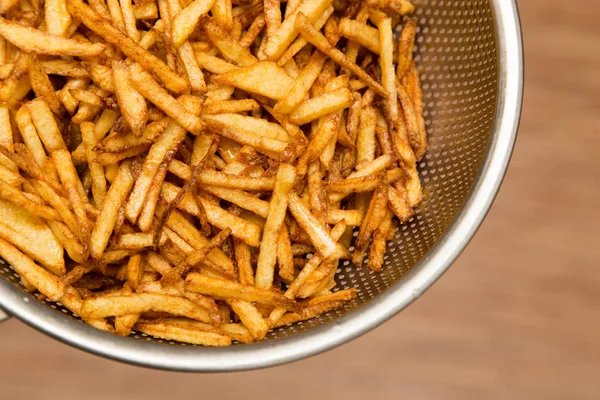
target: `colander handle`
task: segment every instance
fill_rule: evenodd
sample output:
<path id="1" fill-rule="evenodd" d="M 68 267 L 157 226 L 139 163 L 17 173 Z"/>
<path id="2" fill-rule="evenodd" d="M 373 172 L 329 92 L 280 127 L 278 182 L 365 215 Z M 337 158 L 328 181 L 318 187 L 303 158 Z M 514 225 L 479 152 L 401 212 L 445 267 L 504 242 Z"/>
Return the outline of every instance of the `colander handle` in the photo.
<path id="1" fill-rule="evenodd" d="M 2 310 L 0 308 L 0 323 L 1 323 L 11 318 L 11 316 L 6 313 Z"/>

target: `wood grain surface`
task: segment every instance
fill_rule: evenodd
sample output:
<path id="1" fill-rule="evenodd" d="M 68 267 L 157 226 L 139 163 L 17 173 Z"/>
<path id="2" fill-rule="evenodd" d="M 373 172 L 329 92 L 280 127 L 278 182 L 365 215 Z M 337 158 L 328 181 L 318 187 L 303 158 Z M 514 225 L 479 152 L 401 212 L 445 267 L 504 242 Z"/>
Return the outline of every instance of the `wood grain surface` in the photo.
<path id="1" fill-rule="evenodd" d="M 475 239 L 453 267 L 423 298 L 387 323 L 359 339 L 320 356 L 281 367 L 246 373 L 211 375 L 168 373 L 129 366 L 89 355 L 55 341 L 14 320 L 0 326 L 0 398 L 5 399 L 210 399 L 350 399 L 600 399 L 600 242 L 600 32 L 598 0 L 520 0 L 526 51 L 526 88 L 524 112 L 516 150 L 506 181 L 492 210 Z"/>

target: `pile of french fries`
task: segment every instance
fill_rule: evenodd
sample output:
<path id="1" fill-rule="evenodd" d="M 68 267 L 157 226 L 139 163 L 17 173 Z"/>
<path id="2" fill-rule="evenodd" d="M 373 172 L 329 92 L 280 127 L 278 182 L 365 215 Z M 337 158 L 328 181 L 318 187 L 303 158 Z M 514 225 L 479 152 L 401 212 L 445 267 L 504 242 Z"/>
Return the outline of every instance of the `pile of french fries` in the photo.
<path id="1" fill-rule="evenodd" d="M 134 330 L 162 339 L 214 346 L 259 341 L 272 329 L 337 309 L 356 297 L 356 289 L 336 290 L 336 269 L 342 260 L 380 272 L 388 241 L 394 238 L 398 223 L 408 222 L 423 195 L 416 167 L 427 147 L 421 88 L 413 56 L 416 22 L 408 16 L 415 8 L 405 0 L 87 0 L 0 0 L 0 255 L 21 277 L 23 286 L 42 297 L 62 304 L 91 326 L 126 336 Z"/>

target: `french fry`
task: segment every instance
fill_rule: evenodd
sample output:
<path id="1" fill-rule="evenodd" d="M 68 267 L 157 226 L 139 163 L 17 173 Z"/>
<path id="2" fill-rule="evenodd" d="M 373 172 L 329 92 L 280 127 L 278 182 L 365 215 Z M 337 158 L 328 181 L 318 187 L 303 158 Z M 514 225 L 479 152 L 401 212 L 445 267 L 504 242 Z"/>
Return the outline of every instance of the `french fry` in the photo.
<path id="1" fill-rule="evenodd" d="M 159 322 L 148 322 L 142 321 L 136 323 L 135 328 L 148 335 L 167 340 L 173 340 L 207 346 L 227 346 L 231 344 L 231 338 L 223 334 L 212 332 L 203 331 L 189 327 L 177 325 L 166 326 Z"/>
<path id="2" fill-rule="evenodd" d="M 33 56 L 29 65 L 29 76 L 32 87 L 37 96 L 45 101 L 55 114 L 61 114 L 61 104 L 55 92 L 55 90 L 48 76 L 35 56 Z"/>
<path id="3" fill-rule="evenodd" d="M 135 290 L 141 282 L 143 274 L 143 270 L 142 257 L 139 253 L 135 255 L 131 256 L 128 262 L 127 267 L 127 283 L 131 289 Z"/>
<path id="4" fill-rule="evenodd" d="M 112 22 L 118 29 L 121 33 L 126 33 L 125 23 L 123 13 L 120 4 L 119 0 L 106 0 L 107 5 L 110 16 L 109 20 L 112 20 Z"/>
<path id="5" fill-rule="evenodd" d="M 93 123 L 89 122 L 85 122 L 81 124 L 81 134 L 85 149 L 88 162 L 88 166 L 92 181 L 92 192 L 95 203 L 97 207 L 101 207 L 106 195 L 106 181 L 104 173 L 104 168 L 100 165 L 94 162 L 96 158 L 96 154 L 93 149 L 96 145 L 95 127 Z"/>
<path id="6" fill-rule="evenodd" d="M 59 36 L 65 36 L 72 20 L 66 8 L 66 0 L 50 0 L 45 2 L 44 9 L 45 21 L 48 33 Z"/>
<path id="7" fill-rule="evenodd" d="M 301 227 L 306 231 L 310 238 L 312 243 L 317 251 L 327 258 L 334 255 L 341 258 L 347 254 L 347 251 L 331 237 L 331 235 L 323 225 L 319 223 L 317 219 L 310 212 L 295 193 L 291 193 L 289 199 L 289 208 L 292 214 Z"/>
<path id="8" fill-rule="evenodd" d="M 67 149 L 50 108 L 46 102 L 41 100 L 35 100 L 28 103 L 27 106 L 28 110 L 39 136 L 48 152 L 52 153 L 57 150 Z"/>
<path id="9" fill-rule="evenodd" d="M 409 70 L 412 63 L 416 31 L 416 21 L 414 18 L 410 18 L 405 21 L 402 29 L 398 45 L 398 51 L 396 73 L 398 79 L 402 79 Z"/>
<path id="10" fill-rule="evenodd" d="M 227 301 L 227 302 L 238 316 L 243 324 L 249 331 L 256 340 L 263 340 L 269 329 L 269 325 L 256 308 L 251 303 L 236 299 L 232 299 Z"/>
<path id="11" fill-rule="evenodd" d="M 379 33 L 376 29 L 357 21 L 346 18 L 342 18 L 338 26 L 340 35 L 361 45 L 376 54 L 380 54 L 380 46 Z"/>
<path id="12" fill-rule="evenodd" d="M 9 242 L 26 254 L 43 265 L 53 273 L 59 276 L 65 274 L 65 265 L 62 247 L 42 220 L 29 213 L 24 209 L 7 202 L 4 200 L 0 200 L 0 216 L 2 217 L 0 237 Z"/>
<path id="13" fill-rule="evenodd" d="M 78 40 L 63 37 L 43 32 L 33 28 L 23 26 L 9 21 L 4 18 L 0 17 L 0 35 L 4 37 L 7 41 L 24 51 L 40 54 L 67 56 L 76 56 L 91 57 L 96 56 L 103 52 L 106 46 L 100 43 L 89 44 Z"/>
<path id="14" fill-rule="evenodd" d="M 260 105 L 256 101 L 252 99 L 244 99 L 242 100 L 234 100 L 216 101 L 212 101 L 203 108 L 203 114 L 213 115 L 216 114 L 227 114 L 238 115 L 235 113 L 250 111 L 257 111 L 260 109 Z"/>
<path id="15" fill-rule="evenodd" d="M 420 145 L 416 150 L 415 157 L 419 160 L 421 160 L 425 153 L 427 146 L 427 135 L 424 117 L 423 102 L 423 98 L 419 75 L 414 62 L 413 63 L 409 71 L 405 76 L 403 80 L 406 88 L 409 93 L 416 115 L 419 131 L 419 137 L 418 141 Z"/>
<path id="16" fill-rule="evenodd" d="M 363 218 L 363 213 L 359 210 L 329 210 L 327 214 L 327 224 L 336 224 L 343 220 L 350 226 L 360 226 L 362 222 Z"/>
<path id="17" fill-rule="evenodd" d="M 234 244 L 235 257 L 238 269 L 239 280 L 242 285 L 254 285 L 254 271 L 252 266 L 251 257 L 250 247 L 246 243 L 239 239 L 234 238 L 233 242 Z"/>
<path id="18" fill-rule="evenodd" d="M 204 186 L 203 190 L 220 198 L 247 210 L 251 211 L 264 218 L 267 217 L 269 210 L 269 202 L 260 199 L 242 190 L 237 189 L 223 188 L 215 186 Z"/>
<path id="19" fill-rule="evenodd" d="M 277 254 L 277 244 L 279 237 L 279 233 L 283 224 L 288 201 L 288 197 L 296 178 L 296 172 L 294 167 L 288 164 L 281 164 L 278 171 L 276 179 L 276 183 L 270 203 L 269 210 L 260 247 L 255 282 L 256 286 L 262 288 L 270 288 L 272 285 Z"/>
<path id="20" fill-rule="evenodd" d="M 387 196 L 388 189 L 387 185 L 380 185 L 375 191 L 370 201 L 368 209 L 363 220 L 357 237 L 355 243 L 355 250 L 352 261 L 355 265 L 360 266 L 362 263 L 367 245 L 370 238 L 375 229 L 380 225 L 386 213 L 388 197 Z"/>
<path id="21" fill-rule="evenodd" d="M 133 177 L 130 170 L 130 163 L 124 161 L 121 165 L 113 182 L 108 191 L 101 210 L 90 236 L 90 255 L 95 259 L 100 259 L 108 242 L 117 220 L 119 210 L 124 203 L 127 196 L 133 184 Z"/>
<path id="22" fill-rule="evenodd" d="M 53 301 L 58 301 L 62 296 L 64 292 L 64 286 L 56 276 L 36 264 L 28 257 L 22 253 L 16 248 L 4 240 L 0 239 L 0 255 L 18 274 L 22 276 L 43 294 Z"/>
<path id="23" fill-rule="evenodd" d="M 209 71 L 216 74 L 222 74 L 239 69 L 236 65 L 230 63 L 222 59 L 202 51 L 195 51 L 195 55 L 197 63 L 200 67 Z"/>
<path id="24" fill-rule="evenodd" d="M 340 181 L 330 181 L 328 185 L 328 189 L 334 192 L 347 194 L 351 193 L 370 192 L 372 191 L 381 184 L 382 179 L 381 175 L 370 175 L 362 177 L 354 178 L 348 178 L 344 180 Z"/>
<path id="25" fill-rule="evenodd" d="M 87 241 L 89 230 L 89 224 L 84 206 L 88 199 L 85 193 L 81 193 L 80 189 L 82 186 L 74 166 L 69 151 L 64 149 L 57 150 L 52 153 L 52 158 L 56 164 L 60 180 L 67 193 L 75 214 L 78 219 L 80 231 L 84 246 L 87 245 Z"/>
<path id="26" fill-rule="evenodd" d="M 141 136 L 147 120 L 148 114 L 146 101 L 140 93 L 136 91 L 129 78 L 129 73 L 124 62 L 118 62 L 116 61 L 112 63 L 112 78 L 118 104 L 126 121 L 131 129 L 134 136 Z"/>
<path id="27" fill-rule="evenodd" d="M 329 302 L 321 303 L 303 308 L 302 312 L 300 314 L 296 313 L 288 313 L 282 316 L 272 327 L 279 327 L 293 324 L 293 323 L 309 319 L 326 312 L 340 308 L 344 306 L 344 301 L 335 301 Z"/>
<path id="28" fill-rule="evenodd" d="M 301 176 L 305 174 L 308 163 L 309 160 L 319 158 L 332 139 L 334 139 L 339 129 L 341 122 L 341 115 L 337 113 L 326 116 L 318 127 L 315 134 L 312 137 L 306 151 L 299 160 L 298 165 L 298 172 Z"/>
<path id="29" fill-rule="evenodd" d="M 358 129 L 358 134 L 356 140 L 356 147 L 357 151 L 356 156 L 356 163 L 367 162 L 373 161 L 375 157 L 376 143 L 376 136 L 375 132 L 376 124 L 376 113 L 372 106 L 366 106 L 361 110 L 360 117 L 360 121 Z"/>
<path id="30" fill-rule="evenodd" d="M 147 2 L 145 3 L 137 3 L 133 5 L 134 13 L 136 20 L 156 19 L 159 17 L 157 4 L 152 2 Z"/>
<path id="31" fill-rule="evenodd" d="M 187 291 L 208 295 L 222 299 L 236 299 L 248 302 L 254 302 L 282 307 L 288 310 L 292 310 L 297 309 L 296 302 L 274 291 L 253 286 L 245 286 L 238 283 L 232 282 L 210 277 L 196 273 L 190 273 L 187 277 L 185 283 Z"/>
<path id="32" fill-rule="evenodd" d="M 387 236 L 391 226 L 394 213 L 388 209 L 385 216 L 378 228 L 374 232 L 371 246 L 369 252 L 369 259 L 367 265 L 368 268 L 374 271 L 381 271 L 383 265 L 386 246 Z"/>
<path id="33" fill-rule="evenodd" d="M 137 146 L 126 149 L 120 152 L 112 153 L 103 153 L 98 155 L 94 161 L 100 165 L 108 167 L 108 166 L 116 164 L 123 160 L 145 153 L 150 148 L 150 144 L 143 144 Z"/>
<path id="34" fill-rule="evenodd" d="M 294 81 L 286 72 L 283 68 L 279 67 L 275 62 L 269 61 L 261 61 L 242 68 L 227 72 L 216 77 L 215 81 L 222 84 L 230 85 L 243 90 L 273 99 L 278 100 L 284 97 Z M 265 83 L 264 76 L 269 76 L 270 80 Z"/>
<path id="35" fill-rule="evenodd" d="M 263 119 L 248 117 L 236 114 L 218 114 L 214 115 L 205 115 L 204 119 L 208 121 L 218 123 L 227 129 L 236 131 L 243 134 L 261 136 L 285 142 L 289 142 L 290 136 L 287 131 L 278 124 L 269 122 Z"/>
<path id="36" fill-rule="evenodd" d="M 13 151 L 13 134 L 11 124 L 11 120 L 8 106 L 0 106 L 0 144 L 9 150 Z"/>
<path id="37" fill-rule="evenodd" d="M 153 246 L 153 237 L 152 233 L 137 232 L 135 233 L 126 233 L 119 235 L 117 247 L 121 249 L 129 249 L 134 250 L 148 248 Z M 161 245 L 167 240 L 167 235 L 162 235 Z"/>
<path id="38" fill-rule="evenodd" d="M 287 226 L 284 223 L 280 231 L 277 250 L 277 259 L 279 271 L 279 275 L 285 282 L 289 282 L 293 281 L 295 273 L 294 262 L 291 242 Z"/>
<path id="39" fill-rule="evenodd" d="M 45 218 L 51 220 L 60 220 L 59 216 L 54 209 L 51 208 L 42 204 L 37 203 L 31 200 L 18 189 L 1 180 L 0 181 L 0 197 L 14 204 L 23 208 L 32 214 L 42 218 Z"/>
<path id="40" fill-rule="evenodd" d="M 233 19 L 232 0 L 216 0 L 212 7 L 211 12 L 215 20 L 226 30 L 231 30 L 233 27 Z M 236 40 L 240 38 L 237 36 Z"/>
<path id="41" fill-rule="evenodd" d="M 266 24 L 266 20 L 265 20 L 264 16 L 260 15 L 253 21 L 239 41 L 240 45 L 247 48 L 254 42 Z"/>
<path id="42" fill-rule="evenodd" d="M 182 10 L 173 18 L 172 29 L 172 39 L 173 43 L 176 47 L 180 47 L 184 42 L 193 32 L 201 16 L 208 13 L 214 4 L 216 0 L 195 0 Z"/>
<path id="43" fill-rule="evenodd" d="M 126 296 L 110 296 L 98 297 L 84 300 L 80 312 L 82 317 L 87 318 L 104 318 L 110 316 L 115 316 L 144 313 L 149 311 L 166 312 L 173 315 L 181 316 L 204 322 L 210 323 L 211 319 L 207 310 L 198 306 L 191 301 L 183 297 L 179 297 L 155 294 L 143 293 L 136 293 Z"/>
<path id="44" fill-rule="evenodd" d="M 204 119 L 206 125 L 223 136 L 236 141 L 239 143 L 252 146 L 258 151 L 274 158 L 285 149 L 286 145 L 285 141 L 259 135 L 251 131 L 241 132 L 240 131 L 227 128 L 225 124 L 220 121 L 214 119 L 209 116 L 205 116 Z"/>
<path id="45" fill-rule="evenodd" d="M 131 0 L 119 0 L 123 17 L 126 32 L 128 37 L 134 41 L 139 42 L 140 38 L 140 34 L 136 27 L 136 19 L 132 2 Z"/>
<path id="46" fill-rule="evenodd" d="M 178 93 L 185 91 L 187 87 L 185 80 L 176 74 L 154 55 L 148 52 L 126 36 L 86 5 L 80 0 L 69 0 L 66 4 L 71 15 L 82 21 L 83 24 L 110 43 L 116 45 L 126 55 L 150 70 L 154 73 L 169 90 Z"/>
<path id="47" fill-rule="evenodd" d="M 316 98 L 312 98 L 301 103 L 290 115 L 290 122 L 294 123 L 298 125 L 303 125 L 316 119 L 342 110 L 352 105 L 354 99 L 350 91 L 346 88 L 341 88 L 328 93 L 326 93 Z"/>

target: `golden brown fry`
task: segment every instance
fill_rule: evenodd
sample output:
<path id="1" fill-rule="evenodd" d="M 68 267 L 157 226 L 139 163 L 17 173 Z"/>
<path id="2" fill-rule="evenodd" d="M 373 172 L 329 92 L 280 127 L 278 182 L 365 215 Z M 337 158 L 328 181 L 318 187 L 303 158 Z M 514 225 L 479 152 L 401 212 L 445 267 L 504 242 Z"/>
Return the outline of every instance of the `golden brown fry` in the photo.
<path id="1" fill-rule="evenodd" d="M 33 28 L 23 26 L 0 17 L 0 33 L 6 40 L 24 51 L 40 54 L 67 56 L 96 56 L 103 52 L 106 46 L 99 43 L 92 44 L 43 32 Z"/>
<path id="2" fill-rule="evenodd" d="M 36 56 L 33 56 L 29 65 L 29 76 L 32 88 L 37 96 L 44 99 L 44 100 L 55 114 L 61 114 L 62 108 L 51 81 L 38 60 Z"/>
<path id="3" fill-rule="evenodd" d="M 37 265 L 30 259 L 9 243 L 0 238 L 0 255 L 17 273 L 23 277 L 34 286 L 43 294 L 53 301 L 58 301 L 62 296 L 64 292 L 64 286 L 56 276 Z"/>
<path id="4" fill-rule="evenodd" d="M 293 79 L 287 74 L 285 70 L 272 61 L 262 61 L 245 67 L 227 72 L 216 77 L 215 81 L 222 84 L 231 85 L 240 89 L 276 100 L 283 98 L 286 94 L 293 83 Z M 269 80 L 265 82 L 264 76 L 270 76 Z"/>
<path id="5" fill-rule="evenodd" d="M 385 217 L 373 234 L 372 244 L 370 248 L 367 266 L 370 269 L 377 272 L 382 270 L 386 248 L 386 244 L 388 233 L 391 228 L 392 220 L 394 214 L 391 210 L 387 210 Z"/>
<path id="6" fill-rule="evenodd" d="M 152 2 L 147 2 L 143 3 L 137 3 L 133 5 L 134 13 L 136 20 L 154 19 L 158 19 L 158 8 L 156 3 Z"/>
<path id="7" fill-rule="evenodd" d="M 266 23 L 264 16 L 260 15 L 253 21 L 239 41 L 240 45 L 247 48 L 253 43 L 254 43 L 256 39 L 264 27 L 265 27 Z"/>
<path id="8" fill-rule="evenodd" d="M 179 297 L 155 294 L 143 293 L 136 293 L 126 296 L 117 295 L 115 296 L 107 296 L 92 298 L 84 300 L 81 309 L 81 316 L 85 318 L 104 318 L 110 316 L 116 316 L 134 314 L 138 314 L 149 311 L 166 312 L 174 315 L 187 317 L 196 320 L 209 323 L 211 322 L 210 314 L 206 309 L 198 306 L 191 301 L 183 297 Z"/>
<path id="9" fill-rule="evenodd" d="M 249 302 L 254 302 L 282 307 L 288 310 L 293 310 L 297 308 L 296 302 L 272 290 L 260 288 L 252 286 L 245 286 L 238 283 L 232 282 L 210 277 L 196 273 L 190 273 L 187 277 L 185 283 L 187 291 L 209 295 L 216 298 L 225 299 L 237 299 Z"/>
<path id="10" fill-rule="evenodd" d="M 301 103 L 290 115 L 290 122 L 299 125 L 303 125 L 316 119 L 342 110 L 352 105 L 354 101 L 354 99 L 350 91 L 346 88 L 339 88 L 339 89 L 326 93 L 318 97 L 312 98 Z"/>
<path id="11" fill-rule="evenodd" d="M 216 0 L 211 10 L 212 15 L 219 25 L 223 27 L 227 31 L 231 31 L 233 27 L 233 19 L 232 0 Z M 236 41 L 240 37 L 234 37 Z"/>
<path id="12" fill-rule="evenodd" d="M 177 47 L 181 46 L 193 32 L 197 24 L 199 19 L 202 15 L 207 14 L 214 4 L 216 0 L 194 0 L 186 7 L 174 16 L 172 26 L 172 38 L 173 44 Z"/>
<path id="13" fill-rule="evenodd" d="M 102 255 L 114 228 L 117 220 L 119 210 L 124 203 L 127 196 L 133 184 L 133 177 L 130 170 L 131 163 L 125 162 L 121 164 L 113 182 L 108 191 L 99 216 L 96 221 L 90 237 L 90 255 L 95 259 L 99 259 Z"/>
<path id="14" fill-rule="evenodd" d="M 403 25 L 398 45 L 398 51 L 396 73 L 398 79 L 402 79 L 409 70 L 412 63 L 416 31 L 416 19 L 412 18 L 408 18 Z"/>
<path id="15" fill-rule="evenodd" d="M 380 54 L 380 43 L 378 30 L 360 22 L 343 17 L 338 26 L 339 34 L 365 47 L 369 50 L 377 54 Z"/>
<path id="16" fill-rule="evenodd" d="M 65 265 L 62 246 L 57 241 L 49 229 L 42 220 L 34 216 L 22 208 L 2 200 L 0 200 L 2 222 L 0 224 L 0 237 L 5 240 L 11 243 L 21 251 L 40 263 L 53 273 L 59 276 L 65 274 Z"/>
<path id="17" fill-rule="evenodd" d="M 143 270 L 142 257 L 139 253 L 135 255 L 131 256 L 128 262 L 127 267 L 127 283 L 131 289 L 135 290 L 141 282 L 143 274 Z"/>
<path id="18" fill-rule="evenodd" d="M 269 326 L 267 322 L 256 308 L 251 303 L 236 299 L 229 299 L 227 302 L 240 319 L 243 325 L 247 327 L 249 331 L 256 340 L 262 340 L 269 330 Z"/>
<path id="19" fill-rule="evenodd" d="M 231 344 L 231 338 L 223 334 L 195 329 L 192 327 L 180 325 L 166 325 L 160 322 L 140 321 L 135 324 L 135 328 L 148 335 L 167 340 L 173 340 L 207 346 L 227 346 Z"/>
<path id="20" fill-rule="evenodd" d="M 95 128 L 94 124 L 90 122 L 85 122 L 81 124 L 81 133 L 86 152 L 86 156 L 88 161 L 88 166 L 92 181 L 92 192 L 95 203 L 97 207 L 101 207 L 106 195 L 106 181 L 103 167 L 95 162 L 96 154 L 93 150 L 97 143 L 94 130 Z"/>
<path id="21" fill-rule="evenodd" d="M 319 223 L 316 217 L 310 213 L 310 212 L 295 193 L 291 193 L 289 199 L 289 208 L 292 214 L 301 227 L 306 231 L 310 238 L 312 243 L 317 251 L 327 258 L 334 255 L 340 258 L 347 255 L 347 251 L 338 243 L 332 238 L 326 227 Z"/>
<path id="22" fill-rule="evenodd" d="M 136 91 L 129 78 L 129 73 L 124 62 L 116 61 L 112 63 L 112 79 L 118 104 L 121 110 L 122 114 L 129 126 L 134 136 L 141 136 L 147 120 L 148 113 L 146 101 L 140 93 Z"/>
<path id="23" fill-rule="evenodd" d="M 238 269 L 239 280 L 242 285 L 254 285 L 254 271 L 252 267 L 250 247 L 246 243 L 239 239 L 235 238 L 233 241 L 234 245 L 235 257 Z"/>
<path id="24" fill-rule="evenodd" d="M 294 258 L 291 242 L 287 226 L 283 224 L 279 235 L 277 251 L 277 259 L 279 272 L 279 276 L 287 283 L 293 281 L 295 275 Z"/>
<path id="25" fill-rule="evenodd" d="M 277 244 L 279 237 L 279 233 L 283 224 L 287 207 L 288 197 L 296 178 L 296 171 L 294 167 L 288 164 L 281 164 L 277 174 L 275 186 L 269 207 L 269 211 L 265 225 L 264 232 L 260 246 L 255 282 L 256 286 L 263 288 L 270 288 L 272 285 L 277 254 Z"/>

